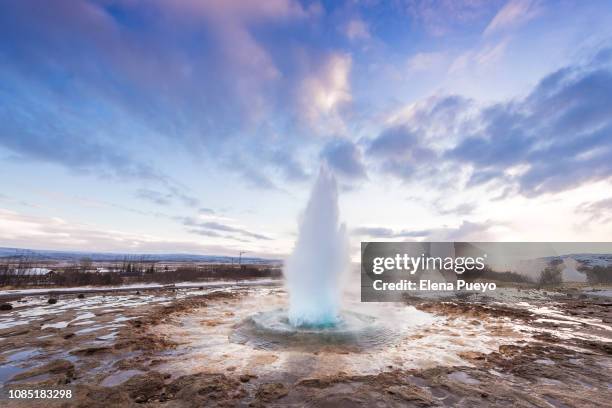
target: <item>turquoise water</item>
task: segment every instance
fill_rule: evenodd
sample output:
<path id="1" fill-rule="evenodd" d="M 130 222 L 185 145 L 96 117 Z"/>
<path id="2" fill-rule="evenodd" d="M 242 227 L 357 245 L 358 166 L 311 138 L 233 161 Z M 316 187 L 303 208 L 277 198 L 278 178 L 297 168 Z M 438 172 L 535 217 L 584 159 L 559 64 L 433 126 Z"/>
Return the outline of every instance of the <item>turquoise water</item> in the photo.
<path id="1" fill-rule="evenodd" d="M 303 349 L 318 349 L 325 346 L 348 347 L 354 349 L 362 349 L 375 347 L 392 342 L 397 338 L 398 332 L 382 324 L 374 317 L 345 310 L 332 321 L 294 326 L 289 319 L 287 309 L 278 309 L 270 311 L 258 313 L 250 317 L 238 325 L 230 338 L 232 342 L 251 345 L 255 348 L 268 349 L 290 348 Z"/>

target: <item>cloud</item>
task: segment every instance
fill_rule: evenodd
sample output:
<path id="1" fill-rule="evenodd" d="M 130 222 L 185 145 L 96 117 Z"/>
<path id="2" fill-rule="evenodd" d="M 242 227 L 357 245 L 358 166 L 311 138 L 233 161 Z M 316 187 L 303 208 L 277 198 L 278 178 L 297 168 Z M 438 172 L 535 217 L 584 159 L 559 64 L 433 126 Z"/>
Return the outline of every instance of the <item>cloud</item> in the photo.
<path id="1" fill-rule="evenodd" d="M 481 116 L 482 131 L 468 137 L 447 153 L 447 157 L 476 166 L 472 179 L 476 184 L 493 179 L 505 179 L 517 183 L 521 192 L 530 196 L 569 189 L 589 181 L 600 180 L 612 176 L 612 163 L 607 159 L 612 153 L 612 70 L 564 69 L 545 77 L 526 99 L 511 103 L 494 105 L 482 111 Z M 525 170 L 516 175 L 508 174 L 508 170 L 517 165 L 524 165 Z M 479 175 L 483 171 L 490 175 L 478 181 Z"/>
<path id="2" fill-rule="evenodd" d="M 176 202 L 182 203 L 184 205 L 191 208 L 197 208 L 200 204 L 200 200 L 186 193 L 181 188 L 171 185 L 167 187 L 169 191 L 165 193 L 147 188 L 141 188 L 136 190 L 135 195 L 138 198 L 163 206 L 169 206 Z"/>
<path id="3" fill-rule="evenodd" d="M 495 63 L 501 60 L 505 54 L 509 42 L 509 38 L 504 38 L 499 41 L 490 43 L 486 43 L 478 48 L 467 51 L 459 55 L 453 60 L 448 69 L 449 74 L 456 74 L 470 70 L 477 69 L 481 70 L 488 67 L 495 67 Z"/>
<path id="4" fill-rule="evenodd" d="M 26 215 L 3 209 L 0 209 L 0 228 L 3 232 L 0 241 L 1 246 L 22 248 L 72 250 L 85 248 L 89 251 L 109 251 L 122 253 L 141 252 L 187 252 L 199 254 L 232 254 L 236 251 L 231 246 L 209 245 L 193 242 L 193 240 L 185 241 L 159 238 L 143 234 L 137 234 L 114 230 L 102 230 L 90 225 L 71 222 L 55 217 L 42 217 Z"/>
<path id="5" fill-rule="evenodd" d="M 292 155 L 290 151 L 278 150 L 271 152 L 271 160 L 283 174 L 285 179 L 294 182 L 302 182 L 307 180 L 309 176 L 307 172 L 304 169 L 303 165 Z"/>
<path id="6" fill-rule="evenodd" d="M 489 14 L 490 8 L 496 5 L 497 1 L 485 0 L 442 0 L 438 1 L 418 0 L 408 0 L 404 2 L 406 9 L 415 22 L 422 26 L 430 35 L 437 36 L 441 36 L 446 35 L 463 28 L 478 21 Z"/>
<path id="7" fill-rule="evenodd" d="M 197 233 L 201 235 L 214 236 L 222 236 L 218 232 L 230 233 L 229 235 L 225 235 L 226 238 L 244 240 L 244 237 L 249 238 L 253 238 L 259 240 L 272 240 L 272 238 L 262 234 L 252 232 L 243 228 L 213 220 L 199 219 L 191 217 L 177 217 L 178 220 L 188 227 L 190 232 Z M 236 236 L 242 236 L 242 238 Z"/>
<path id="8" fill-rule="evenodd" d="M 195 208 L 200 206 L 200 200 L 196 197 L 192 196 L 191 194 L 187 192 L 187 188 L 183 186 L 169 185 L 170 195 L 175 199 L 182 203 L 186 206 L 191 208 Z"/>
<path id="9" fill-rule="evenodd" d="M 469 215 L 473 213 L 478 206 L 474 203 L 462 203 L 455 206 L 446 207 L 439 202 L 436 202 L 435 205 L 437 212 L 442 215 L 451 215 L 462 216 Z"/>
<path id="10" fill-rule="evenodd" d="M 418 230 L 404 230 L 398 231 L 384 227 L 362 227 L 356 228 L 351 231 L 352 235 L 381 239 L 394 239 L 409 238 L 422 239 L 426 241 L 482 241 L 495 238 L 491 231 L 496 225 L 490 221 L 480 222 L 464 221 L 456 227 L 447 227 Z"/>
<path id="11" fill-rule="evenodd" d="M 395 231 L 392 229 L 384 227 L 359 227 L 352 230 L 350 234 L 357 236 L 365 236 L 373 238 L 385 238 L 389 239 L 394 238 L 421 238 L 429 235 L 432 232 L 429 230 L 419 230 L 413 231 L 409 230 Z"/>
<path id="12" fill-rule="evenodd" d="M 429 163 L 436 158 L 437 154 L 434 150 L 422 144 L 417 135 L 405 126 L 397 126 L 386 129 L 378 137 L 371 141 L 367 150 L 367 157 L 376 159 L 382 163 L 382 170 L 403 179 L 412 177 L 423 165 Z"/>
<path id="13" fill-rule="evenodd" d="M 259 81 L 277 78 L 280 74 L 269 53 L 262 44 L 258 42 L 252 33 L 252 27 L 272 22 L 289 21 L 308 17 L 310 10 L 304 9 L 298 1 L 292 0 L 275 0 L 264 2 L 246 2 L 238 0 L 186 1 L 167 2 L 162 0 L 157 0 L 156 5 L 159 9 L 170 12 L 172 16 L 177 18 L 183 23 L 199 25 L 205 23 L 213 33 L 214 39 L 219 42 L 222 55 L 232 69 L 237 69 Z M 249 88 L 256 85 L 257 81 L 249 81 L 248 85 L 243 81 L 236 81 L 237 86 Z"/>
<path id="14" fill-rule="evenodd" d="M 484 35 L 490 35 L 502 31 L 517 27 L 538 16 L 542 10 L 538 0 L 509 0 L 499 11 L 491 21 L 484 31 Z"/>
<path id="15" fill-rule="evenodd" d="M 585 202 L 579 205 L 576 210 L 577 213 L 587 215 L 589 222 L 596 222 L 607 223 L 612 221 L 612 198 L 608 198 L 602 200 L 590 202 Z"/>
<path id="16" fill-rule="evenodd" d="M 480 222 L 482 223 L 477 222 L 463 221 L 459 226 L 452 228 L 441 228 L 431 233 L 427 240 L 454 241 L 481 241 L 494 240 L 495 236 L 489 231 L 496 225 L 490 221 Z"/>
<path id="17" fill-rule="evenodd" d="M 160 171 L 165 159 L 158 154 L 170 144 L 183 151 L 212 161 L 241 176 L 252 185 L 272 188 L 277 170 L 288 179 L 306 178 L 295 163 L 274 160 L 275 138 L 288 132 L 289 125 L 302 111 L 295 97 L 302 90 L 305 73 L 301 58 L 318 61 L 319 49 L 303 50 L 298 58 L 288 34 L 305 30 L 308 22 L 321 16 L 323 9 L 315 4 L 307 7 L 295 0 L 275 0 L 268 2 L 216 1 L 150 1 L 92 2 L 84 0 L 59 0 L 52 5 L 25 0 L 17 3 L 0 5 L 0 53 L 6 56 L 0 75 L 5 84 L 0 91 L 0 145 L 23 158 L 60 164 L 79 173 L 149 180 L 171 177 Z M 321 112 L 331 115 L 345 101 L 334 79 L 338 64 L 333 57 L 329 65 L 330 78 L 314 81 L 315 95 L 323 93 L 333 101 Z M 292 137 L 283 137 L 283 147 L 292 157 L 301 146 L 299 132 L 292 132 Z M 195 202 L 184 196 L 185 205 L 193 206 Z M 326 85 L 332 86 L 328 94 L 319 89 Z M 237 153 L 242 157 L 238 163 L 232 160 Z M 272 34 L 261 36 L 261 29 Z M 254 166 L 259 174 L 250 174 Z"/>
<path id="18" fill-rule="evenodd" d="M 472 187 L 492 182 L 508 191 L 514 190 L 528 197 L 568 190 L 586 183 L 612 177 L 612 107 L 612 70 L 609 65 L 602 65 L 600 58 L 583 63 L 563 68 L 544 77 L 527 96 L 484 106 L 459 97 L 433 99 L 396 113 L 391 124 L 372 140 L 367 151 L 367 158 L 373 157 L 382 162 L 382 169 L 406 181 L 415 180 L 416 174 L 435 183 L 441 178 L 466 171 L 470 174 L 464 187 Z M 440 112 L 446 116 L 444 120 L 431 120 L 440 117 Z M 444 129 L 439 129 L 440 123 L 445 123 Z"/>
<path id="19" fill-rule="evenodd" d="M 473 115 L 474 101 L 459 95 L 434 95 L 395 110 L 387 119 L 388 128 L 394 127 L 398 128 L 403 127 L 408 131 L 418 134 L 420 139 L 437 145 L 447 143 L 452 140 L 453 135 L 470 131 L 465 125 L 471 125 L 467 119 Z"/>
<path id="20" fill-rule="evenodd" d="M 415 72 L 430 71 L 435 69 L 439 67 L 446 59 L 445 53 L 439 52 L 422 52 L 415 54 L 408 59 L 407 66 L 410 71 Z"/>
<path id="21" fill-rule="evenodd" d="M 344 125 L 339 110 L 352 100 L 349 78 L 352 62 L 350 55 L 345 54 L 333 53 L 326 58 L 316 71 L 303 79 L 301 86 L 300 97 L 301 115 L 313 128 L 326 128 L 327 133 L 334 133 L 334 129 L 343 129 Z"/>
<path id="22" fill-rule="evenodd" d="M 361 40 L 367 40 L 371 38 L 371 35 L 368 26 L 366 22 L 359 18 L 355 18 L 348 21 L 345 28 L 344 32 L 347 38 L 352 41 Z"/>
<path id="23" fill-rule="evenodd" d="M 138 189 L 135 194 L 138 198 L 146 200 L 154 203 L 158 205 L 167 206 L 171 204 L 172 200 L 171 201 L 172 195 L 170 194 L 166 194 L 156 191 L 148 189 Z"/>
<path id="24" fill-rule="evenodd" d="M 361 150 L 351 140 L 340 139 L 329 141 L 321 152 L 321 156 L 332 170 L 338 174 L 349 179 L 362 179 L 367 177 L 365 166 L 363 162 Z"/>
<path id="25" fill-rule="evenodd" d="M 167 176 L 163 174 L 152 164 L 136 159 L 120 146 L 114 146 L 95 137 L 90 126 L 82 123 L 78 117 L 78 112 L 67 112 L 62 107 L 62 99 L 54 96 L 49 101 L 40 101 L 46 96 L 38 94 L 39 90 L 28 87 L 16 95 L 0 89 L 0 145 L 12 152 L 21 160 L 40 161 L 62 165 L 76 172 L 88 173 L 120 179 L 134 179 L 168 181 Z M 100 124 L 102 130 L 108 126 Z"/>

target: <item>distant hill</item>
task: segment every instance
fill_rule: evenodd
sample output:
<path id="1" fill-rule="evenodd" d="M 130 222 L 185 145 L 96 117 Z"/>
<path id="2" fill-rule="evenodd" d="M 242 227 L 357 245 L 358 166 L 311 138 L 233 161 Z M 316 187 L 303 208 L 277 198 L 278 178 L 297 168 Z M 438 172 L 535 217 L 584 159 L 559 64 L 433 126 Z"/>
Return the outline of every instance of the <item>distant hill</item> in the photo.
<path id="1" fill-rule="evenodd" d="M 238 257 L 211 255 L 181 254 L 142 254 L 75 251 L 43 250 L 38 250 L 19 248 L 12 248 L 0 247 L 0 259 L 4 258 L 20 256 L 26 257 L 32 260 L 65 261 L 78 261 L 84 258 L 89 258 L 93 261 L 98 262 L 105 262 L 120 261 L 128 258 L 148 261 L 169 262 L 187 262 L 222 263 L 236 263 Z M 242 263 L 247 264 L 280 264 L 282 260 L 276 259 L 270 259 L 254 257 L 246 257 L 242 256 Z"/>
<path id="2" fill-rule="evenodd" d="M 518 266 L 517 270 L 521 273 L 526 275 L 533 279 L 537 279 L 541 270 L 545 268 L 551 261 L 559 260 L 563 263 L 562 278 L 564 282 L 587 282 L 587 274 L 583 271 L 596 267 L 607 267 L 612 266 L 612 254 L 566 254 L 568 255 L 551 256 L 521 261 Z"/>
<path id="3" fill-rule="evenodd" d="M 571 258 L 585 267 L 591 268 L 597 266 L 606 267 L 612 265 L 612 254 L 573 254 L 557 257 L 562 259 L 567 258 Z"/>

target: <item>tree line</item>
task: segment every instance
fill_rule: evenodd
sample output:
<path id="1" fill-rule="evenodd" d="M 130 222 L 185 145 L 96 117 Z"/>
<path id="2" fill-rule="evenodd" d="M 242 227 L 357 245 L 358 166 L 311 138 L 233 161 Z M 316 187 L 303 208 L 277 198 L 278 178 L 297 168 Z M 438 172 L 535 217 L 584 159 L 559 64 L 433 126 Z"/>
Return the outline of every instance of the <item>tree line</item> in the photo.
<path id="1" fill-rule="evenodd" d="M 249 279 L 254 278 L 277 277 L 281 276 L 280 268 L 256 265 L 196 264 L 182 264 L 171 267 L 160 262 L 148 261 L 145 257 L 134 258 L 126 257 L 118 262 L 108 263 L 94 267 L 93 261 L 86 257 L 77 262 L 64 266 L 56 266 L 40 260 L 33 253 L 21 253 L 11 257 L 0 258 L 0 286 L 54 286 L 117 285 L 125 283 L 145 283 L 154 282 L 166 284 L 184 281 L 193 281 L 215 279 Z M 44 269 L 49 269 L 49 273 L 42 273 Z"/>

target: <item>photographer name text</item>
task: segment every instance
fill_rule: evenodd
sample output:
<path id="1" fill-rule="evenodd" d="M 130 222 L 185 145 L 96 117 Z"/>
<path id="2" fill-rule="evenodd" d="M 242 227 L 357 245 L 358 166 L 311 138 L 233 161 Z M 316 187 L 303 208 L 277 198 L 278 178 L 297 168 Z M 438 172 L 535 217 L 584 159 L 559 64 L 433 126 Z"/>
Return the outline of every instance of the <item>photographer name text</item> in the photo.
<path id="1" fill-rule="evenodd" d="M 405 280 L 404 279 L 394 282 L 385 282 L 382 280 L 373 280 L 373 286 L 374 290 L 379 291 L 460 291 L 481 292 L 494 291 L 496 288 L 496 284 L 492 282 L 469 282 L 459 279 L 455 282 L 434 282 L 428 279 L 414 280 Z"/>

